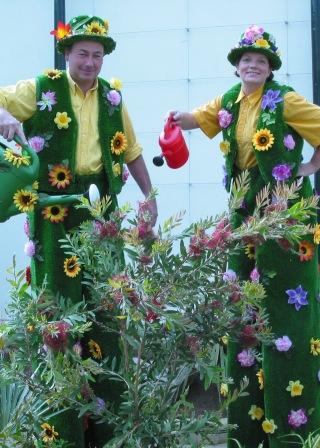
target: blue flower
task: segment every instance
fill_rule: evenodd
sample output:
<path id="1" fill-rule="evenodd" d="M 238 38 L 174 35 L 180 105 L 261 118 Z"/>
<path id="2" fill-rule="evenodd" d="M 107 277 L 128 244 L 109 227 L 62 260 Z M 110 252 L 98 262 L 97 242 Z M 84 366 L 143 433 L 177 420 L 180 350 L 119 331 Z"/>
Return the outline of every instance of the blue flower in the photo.
<path id="1" fill-rule="evenodd" d="M 263 96 L 261 106 L 264 111 L 267 108 L 267 106 L 272 113 L 276 108 L 277 103 L 279 103 L 283 101 L 280 90 L 275 90 L 269 89 Z"/>
<path id="2" fill-rule="evenodd" d="M 294 304 L 297 311 L 299 311 L 302 305 L 308 305 L 307 294 L 309 293 L 303 289 L 301 285 L 299 285 L 296 289 L 292 289 L 286 290 L 286 294 L 289 296 L 288 303 L 290 304 Z"/>

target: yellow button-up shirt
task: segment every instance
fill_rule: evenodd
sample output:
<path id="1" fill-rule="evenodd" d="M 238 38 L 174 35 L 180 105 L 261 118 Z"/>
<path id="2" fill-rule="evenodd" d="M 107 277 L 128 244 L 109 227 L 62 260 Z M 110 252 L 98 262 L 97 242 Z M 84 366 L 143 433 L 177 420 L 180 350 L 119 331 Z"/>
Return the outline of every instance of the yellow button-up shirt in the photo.
<path id="1" fill-rule="evenodd" d="M 99 139 L 98 124 L 98 82 L 96 81 L 94 85 L 85 95 L 79 87 L 72 79 L 67 71 L 72 108 L 73 108 L 78 124 L 78 135 L 76 153 L 76 172 L 82 175 L 99 173 L 103 168 L 101 147 Z M 32 117 L 36 110 L 36 87 L 34 78 L 29 80 L 20 81 L 15 85 L 8 86 L 0 89 L 0 107 L 4 108 L 12 114 L 18 121 L 23 122 Z M 125 154 L 125 163 L 129 163 L 137 158 L 142 153 L 142 148 L 137 142 L 131 121 L 125 106 L 123 104 L 122 111 L 122 117 L 124 129 L 128 144 Z"/>
<path id="2" fill-rule="evenodd" d="M 238 144 L 238 151 L 235 164 L 242 170 L 247 168 L 251 168 L 257 164 L 252 145 L 252 138 L 256 130 L 257 121 L 261 112 L 261 102 L 263 90 L 263 86 L 249 95 L 245 95 L 241 89 L 236 102 L 240 102 L 239 116 L 236 131 L 236 137 Z M 284 95 L 284 121 L 290 126 L 304 139 L 313 147 L 318 147 L 320 144 L 320 107 L 308 102 L 302 96 L 295 92 L 289 92 Z M 197 122 L 202 130 L 208 137 L 212 138 L 218 134 L 221 130 L 218 120 L 218 113 L 221 108 L 222 100 L 222 94 L 215 99 L 200 107 L 193 110 L 192 112 Z"/>

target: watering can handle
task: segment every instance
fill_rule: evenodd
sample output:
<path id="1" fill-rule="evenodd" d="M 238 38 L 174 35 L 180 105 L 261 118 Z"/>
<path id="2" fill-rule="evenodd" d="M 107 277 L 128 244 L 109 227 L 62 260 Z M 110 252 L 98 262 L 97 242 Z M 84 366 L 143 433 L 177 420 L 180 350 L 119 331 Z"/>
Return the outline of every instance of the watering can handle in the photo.
<path id="1" fill-rule="evenodd" d="M 16 143 L 22 147 L 28 146 L 25 142 L 24 144 L 21 138 L 18 134 L 15 134 L 13 138 L 13 139 Z"/>
<path id="2" fill-rule="evenodd" d="M 171 129 L 172 129 L 176 126 L 175 124 L 172 116 L 169 116 L 166 121 L 164 127 L 164 133 L 166 138 L 169 133 L 170 133 Z"/>

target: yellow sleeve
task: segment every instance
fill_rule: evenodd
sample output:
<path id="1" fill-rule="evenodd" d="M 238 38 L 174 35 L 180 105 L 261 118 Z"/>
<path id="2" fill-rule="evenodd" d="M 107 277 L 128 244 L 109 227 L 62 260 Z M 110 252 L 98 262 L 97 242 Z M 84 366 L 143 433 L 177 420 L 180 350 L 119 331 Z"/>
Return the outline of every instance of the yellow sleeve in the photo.
<path id="1" fill-rule="evenodd" d="M 28 119 L 33 115 L 36 110 L 36 93 L 35 80 L 31 78 L 30 80 L 20 81 L 15 85 L 11 85 L 0 89 L 0 107 L 4 108 L 14 116 L 18 121 L 23 122 Z"/>
<path id="2" fill-rule="evenodd" d="M 213 100 L 193 110 L 192 113 L 200 127 L 203 132 L 210 138 L 212 138 L 218 134 L 221 130 L 218 120 L 218 113 L 221 108 L 222 94 Z"/>
<path id="3" fill-rule="evenodd" d="M 313 147 L 318 147 L 320 144 L 320 107 L 307 101 L 306 99 L 296 92 L 288 92 L 284 97 L 284 121 L 289 125 L 304 139 Z"/>
<path id="4" fill-rule="evenodd" d="M 136 140 L 135 132 L 134 131 L 131 120 L 126 107 L 123 103 L 122 108 L 122 116 L 124 131 L 127 141 L 127 148 L 124 154 L 125 163 L 127 164 L 131 162 L 137 158 L 142 152 L 142 148 L 140 144 Z"/>

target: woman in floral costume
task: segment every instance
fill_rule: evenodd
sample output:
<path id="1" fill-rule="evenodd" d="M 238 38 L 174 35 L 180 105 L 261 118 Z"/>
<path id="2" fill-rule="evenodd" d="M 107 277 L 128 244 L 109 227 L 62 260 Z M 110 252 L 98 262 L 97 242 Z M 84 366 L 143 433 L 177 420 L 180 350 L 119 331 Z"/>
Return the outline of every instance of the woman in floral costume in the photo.
<path id="1" fill-rule="evenodd" d="M 318 301 L 319 287 L 317 246 L 320 240 L 320 226 L 314 223 L 314 236 L 307 236 L 290 251 L 286 241 L 272 242 L 250 241 L 245 250 L 230 259 L 229 266 L 241 279 L 248 279 L 250 274 L 263 283 L 266 290 L 264 305 L 269 316 L 270 328 L 274 336 L 273 343 L 257 346 L 255 338 L 243 337 L 241 343 L 230 341 L 228 345 L 228 377 L 233 378 L 235 388 L 245 375 L 249 378 L 248 396 L 240 398 L 229 406 L 228 417 L 230 424 L 236 424 L 237 428 L 229 433 L 228 447 L 236 447 L 235 438 L 246 448 L 255 448 L 259 445 L 272 448 L 290 446 L 298 439 L 285 436 L 295 432 L 303 437 L 320 428 L 320 305 Z M 300 195 L 305 198 L 313 194 L 308 176 L 320 169 L 320 108 L 308 102 L 290 87 L 273 81 L 273 70 L 280 69 L 281 61 L 274 38 L 261 27 L 252 24 L 242 35 L 239 43 L 228 53 L 228 59 L 236 68 L 236 74 L 242 80 L 225 93 L 190 113 L 174 111 L 169 112 L 172 118 L 183 129 L 200 128 L 211 139 L 222 130 L 223 140 L 220 145 L 226 160 L 224 185 L 229 192 L 231 180 L 243 170 L 249 169 L 251 183 L 242 208 L 234 213 L 232 225 L 238 226 L 251 215 L 254 206 L 255 196 L 267 184 L 274 185 L 278 182 L 291 183 L 299 177 L 303 177 Z M 316 149 L 309 163 L 301 163 L 303 138 Z M 272 207 L 287 206 L 275 202 Z M 274 277 L 268 275 L 275 272 Z"/>

